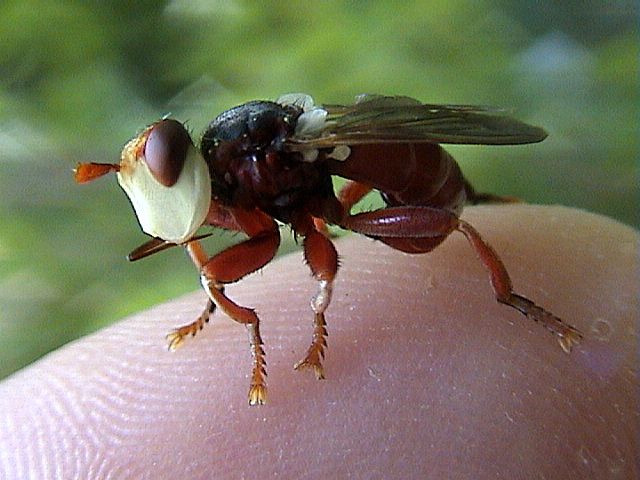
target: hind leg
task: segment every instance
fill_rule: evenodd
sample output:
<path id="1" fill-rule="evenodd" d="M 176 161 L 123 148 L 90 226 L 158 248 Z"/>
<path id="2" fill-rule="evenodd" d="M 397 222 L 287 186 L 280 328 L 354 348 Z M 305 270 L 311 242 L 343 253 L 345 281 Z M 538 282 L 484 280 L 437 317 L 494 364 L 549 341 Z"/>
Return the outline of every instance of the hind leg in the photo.
<path id="1" fill-rule="evenodd" d="M 430 207 L 392 207 L 350 216 L 343 221 L 344 227 L 378 239 L 399 250 L 409 253 L 425 253 L 433 249 L 447 237 L 454 229 L 464 234 L 490 273 L 492 285 L 497 301 L 517 310 L 527 317 L 541 324 L 558 337 L 561 348 L 566 352 L 570 352 L 571 348 L 581 340 L 582 334 L 575 328 L 565 323 L 558 317 L 513 290 L 511 280 L 504 265 L 493 248 L 483 240 L 479 233 L 468 223 L 459 219 L 451 212 Z"/>
<path id="2" fill-rule="evenodd" d="M 539 322 L 548 330 L 558 337 L 558 341 L 561 347 L 565 352 L 569 353 L 572 347 L 581 341 L 582 335 L 578 330 L 564 322 L 552 313 L 537 305 L 532 301 L 514 291 L 512 285 L 511 280 L 504 265 L 493 248 L 483 240 L 479 233 L 467 222 L 460 220 L 457 230 L 464 234 L 473 247 L 490 274 L 491 282 L 497 301 L 516 309 L 532 320 Z"/>

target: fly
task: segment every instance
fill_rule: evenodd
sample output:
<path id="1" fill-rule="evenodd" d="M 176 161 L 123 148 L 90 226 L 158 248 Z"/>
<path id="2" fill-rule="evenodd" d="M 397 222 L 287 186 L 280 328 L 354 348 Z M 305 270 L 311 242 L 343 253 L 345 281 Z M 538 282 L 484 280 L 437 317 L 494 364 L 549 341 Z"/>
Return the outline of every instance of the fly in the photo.
<path id="1" fill-rule="evenodd" d="M 460 218 L 464 204 L 513 201 L 511 197 L 477 193 L 464 177 L 456 161 L 440 144 L 516 145 L 540 142 L 546 138 L 546 131 L 506 116 L 498 109 L 477 106 L 424 104 L 406 96 L 359 95 L 353 104 L 317 106 L 308 94 L 287 94 L 273 101 L 252 101 L 227 110 L 207 125 L 197 149 L 183 123 L 167 117 L 150 125 L 124 147 L 119 164 L 80 163 L 75 170 L 75 181 L 84 184 L 113 170 L 131 202 L 142 230 L 153 238 L 128 255 L 133 261 L 176 245 L 184 246 L 200 274 L 201 284 L 209 299 L 202 314 L 194 322 L 176 329 L 167 336 L 172 351 L 200 329 L 217 308 L 248 328 L 253 362 L 249 393 L 249 404 L 263 404 L 266 400 L 266 366 L 259 318 L 252 309 L 237 304 L 226 295 L 224 287 L 265 266 L 274 258 L 281 240 L 277 221 L 288 225 L 303 241 L 304 257 L 318 283 L 318 291 L 311 301 L 314 328 L 312 340 L 304 358 L 295 365 L 295 370 L 311 369 L 319 380 L 325 377 L 322 362 L 327 344 L 325 314 L 330 302 L 339 259 L 326 227 L 331 224 L 376 239 L 397 250 L 410 254 L 428 253 L 454 232 L 463 233 L 489 272 L 496 300 L 539 322 L 555 336 L 566 353 L 583 337 L 580 332 L 537 304 L 514 291 L 507 270 L 495 251 L 470 224 Z M 212 256 L 206 255 L 197 232 L 203 224 L 246 234 L 249 238 Z M 352 215 L 351 208 L 373 189 L 381 194 L 386 207 Z M 337 195 L 331 183 L 332 175 L 348 180 Z"/>

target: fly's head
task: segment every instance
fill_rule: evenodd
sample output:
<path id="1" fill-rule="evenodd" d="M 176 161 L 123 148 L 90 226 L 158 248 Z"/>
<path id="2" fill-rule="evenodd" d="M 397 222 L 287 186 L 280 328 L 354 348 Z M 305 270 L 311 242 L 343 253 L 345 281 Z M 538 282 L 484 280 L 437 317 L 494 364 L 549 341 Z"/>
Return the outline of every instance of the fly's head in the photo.
<path id="1" fill-rule="evenodd" d="M 172 243 L 182 243 L 190 239 L 205 220 L 211 201 L 211 181 L 208 167 L 204 159 L 194 145 L 184 125 L 174 119 L 162 119 L 148 127 L 124 146 L 119 164 L 82 163 L 78 165 L 75 171 L 75 178 L 78 183 L 86 183 L 111 171 L 115 171 L 120 185 L 127 195 L 134 209 L 142 230 L 150 235 Z"/>

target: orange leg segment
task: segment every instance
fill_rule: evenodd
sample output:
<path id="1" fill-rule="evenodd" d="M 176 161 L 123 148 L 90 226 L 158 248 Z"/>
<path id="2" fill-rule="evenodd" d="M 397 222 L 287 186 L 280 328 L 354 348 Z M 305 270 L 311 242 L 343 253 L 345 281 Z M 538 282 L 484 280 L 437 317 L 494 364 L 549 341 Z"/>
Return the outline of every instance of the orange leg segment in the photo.
<path id="1" fill-rule="evenodd" d="M 210 299 L 231 318 L 247 327 L 253 361 L 253 366 L 249 394 L 249 401 L 251 405 L 264 404 L 266 400 L 266 367 L 265 354 L 259 328 L 259 319 L 253 309 L 240 306 L 228 298 L 224 292 L 224 284 L 236 282 L 245 276 L 261 268 L 274 258 L 280 242 L 280 236 L 276 224 L 272 220 L 272 228 L 255 235 L 251 238 L 237 245 L 230 247 L 209 259 L 203 266 L 201 272 L 201 282 Z"/>
<path id="2" fill-rule="evenodd" d="M 171 350 L 177 348 L 187 335 L 194 335 L 204 325 L 217 306 L 231 318 L 247 327 L 253 361 L 253 367 L 249 395 L 249 404 L 264 404 L 266 400 L 266 369 L 265 354 L 259 328 L 259 319 L 253 309 L 240 306 L 226 296 L 224 290 L 224 285 L 238 281 L 243 277 L 261 268 L 274 258 L 280 242 L 279 230 L 274 220 L 259 212 L 229 210 L 235 225 L 251 237 L 247 240 L 226 249 L 209 259 L 197 240 L 187 243 L 187 250 L 194 263 L 201 273 L 201 283 L 209 298 L 205 311 L 193 322 L 175 330 L 167 336 Z"/>
<path id="3" fill-rule="evenodd" d="M 351 208 L 373 189 L 372 187 L 366 184 L 354 181 L 347 181 L 338 193 L 338 199 L 344 208 L 346 212 L 350 212 Z"/>
<path id="4" fill-rule="evenodd" d="M 459 220 L 458 230 L 463 233 L 474 248 L 491 276 L 491 282 L 498 302 L 511 306 L 529 318 L 540 323 L 557 337 L 561 347 L 565 352 L 569 353 L 572 347 L 580 341 L 582 334 L 575 328 L 565 323 L 558 317 L 521 295 L 513 291 L 511 280 L 504 265 L 493 248 L 485 242 L 475 228 L 463 220 Z"/>
<path id="5" fill-rule="evenodd" d="M 455 229 L 464 234 L 475 250 L 491 276 L 491 282 L 497 301 L 516 309 L 529 318 L 540 323 L 557 337 L 561 347 L 565 352 L 570 352 L 571 348 L 581 340 L 582 334 L 575 328 L 565 323 L 558 317 L 513 290 L 511 280 L 504 265 L 492 247 L 486 243 L 473 227 L 450 212 L 429 207 L 401 206 L 403 207 L 391 207 L 346 217 L 341 226 L 378 239 L 399 250 L 409 253 L 426 253 L 443 241 Z"/>
<path id="6" fill-rule="evenodd" d="M 209 298 L 202 313 L 193 322 L 175 329 L 165 336 L 168 343 L 168 348 L 170 351 L 174 351 L 183 344 L 186 337 L 189 336 L 195 336 L 197 332 L 203 329 L 205 323 L 208 323 L 215 310 L 215 305 Z"/>
<path id="7" fill-rule="evenodd" d="M 169 350 L 174 351 L 182 345 L 187 336 L 195 336 L 197 332 L 203 329 L 205 323 L 207 323 L 215 311 L 216 306 L 209 298 L 205 307 L 202 313 L 197 317 L 195 321 L 177 328 L 166 335 Z M 199 241 L 195 240 L 187 243 L 185 247 L 196 268 L 201 269 L 204 264 L 208 261 L 208 257 Z"/>
<path id="8" fill-rule="evenodd" d="M 295 365 L 296 371 L 309 368 L 313 370 L 317 379 L 324 379 L 324 372 L 322 362 L 327 344 L 326 339 L 327 333 L 325 317 L 324 313 L 329 305 L 331 300 L 333 282 L 338 269 L 338 255 L 332 242 L 322 233 L 315 229 L 311 229 L 305 234 L 304 243 L 304 255 L 314 277 L 319 283 L 319 291 L 311 300 L 311 307 L 314 312 L 314 325 L 313 338 L 305 357 Z"/>

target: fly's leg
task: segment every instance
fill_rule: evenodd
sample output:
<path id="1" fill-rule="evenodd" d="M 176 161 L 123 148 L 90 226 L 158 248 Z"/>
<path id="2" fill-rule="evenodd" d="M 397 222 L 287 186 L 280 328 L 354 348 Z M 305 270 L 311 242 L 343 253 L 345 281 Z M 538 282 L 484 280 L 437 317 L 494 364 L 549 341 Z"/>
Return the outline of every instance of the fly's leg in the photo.
<path id="1" fill-rule="evenodd" d="M 209 259 L 198 241 L 192 241 L 187 244 L 187 250 L 192 260 L 201 273 L 201 283 L 209 298 L 204 312 L 195 322 L 177 329 L 169 335 L 170 344 L 180 345 L 186 335 L 193 334 L 199 330 L 211 313 L 218 307 L 234 320 L 246 326 L 248 332 L 253 364 L 252 374 L 248 399 L 251 405 L 264 404 L 266 400 L 266 366 L 264 349 L 259 327 L 259 318 L 252 309 L 237 305 L 225 295 L 224 285 L 238 281 L 243 277 L 261 268 L 274 258 L 280 242 L 280 237 L 277 225 L 273 219 L 258 211 L 227 209 L 221 212 L 210 211 L 209 223 L 233 230 L 245 232 L 250 238 L 234 246 L 228 248 Z"/>
<path id="2" fill-rule="evenodd" d="M 254 310 L 249 308 L 240 306 L 231 300 L 225 295 L 223 286 L 215 280 L 202 273 L 201 280 L 204 289 L 215 304 L 219 307 L 230 317 L 237 322 L 245 325 L 248 331 L 250 347 L 253 363 L 248 400 L 251 405 L 262 404 L 266 403 L 266 367 L 265 354 L 259 328 L 259 319 Z"/>
<path id="3" fill-rule="evenodd" d="M 458 218 L 452 213 L 445 210 L 421 206 L 397 206 L 346 216 L 339 225 L 346 229 L 354 231 L 379 240 L 395 249 L 408 253 L 425 253 L 432 250 L 446 239 L 449 234 L 457 227 Z"/>
<path id="4" fill-rule="evenodd" d="M 322 362 L 327 344 L 326 340 L 327 332 L 324 312 L 330 304 L 333 284 L 338 268 L 338 257 L 334 245 L 323 233 L 311 228 L 304 236 L 304 255 L 314 277 L 319 283 L 318 293 L 311 299 L 311 307 L 314 313 L 314 328 L 312 341 L 304 358 L 293 367 L 297 370 L 309 368 L 313 370 L 317 379 L 324 379 L 324 372 Z"/>
<path id="5" fill-rule="evenodd" d="M 166 335 L 169 350 L 174 351 L 183 344 L 187 336 L 193 336 L 204 327 L 215 311 L 216 307 L 215 303 L 209 298 L 203 311 L 193 322 L 175 329 Z M 242 231 L 242 227 L 238 224 L 230 210 L 212 201 L 207 219 L 207 223 L 227 230 Z M 203 237 L 199 236 L 186 243 L 185 248 L 196 268 L 200 271 L 209 259 L 200 242 L 197 240 Z M 144 257 L 174 245 L 157 239 L 153 239 L 135 250 L 129 255 L 129 259 L 133 261 Z M 261 225 L 269 225 L 264 220 Z"/>
<path id="6" fill-rule="evenodd" d="M 498 302 L 511 306 L 529 318 L 540 323 L 548 330 L 557 336 L 559 344 L 565 352 L 569 353 L 574 345 L 578 344 L 582 337 L 581 333 L 575 328 L 564 322 L 558 317 L 513 290 L 511 280 L 504 265 L 493 248 L 485 242 L 475 228 L 463 220 L 459 220 L 458 230 L 463 233 L 475 249 L 481 260 L 490 273 L 492 285 Z"/>
<path id="7" fill-rule="evenodd" d="M 433 249 L 447 237 L 454 229 L 464 234 L 476 251 L 491 276 L 491 282 L 497 301 L 516 309 L 529 318 L 540 323 L 547 329 L 557 336 L 561 347 L 566 352 L 570 352 L 571 348 L 581 340 L 582 334 L 575 328 L 565 323 L 558 317 L 513 290 L 511 281 L 507 271 L 497 254 L 481 237 L 479 233 L 468 223 L 457 218 L 453 213 L 443 210 L 427 207 L 404 206 L 387 208 L 346 217 L 341 224 L 344 227 L 378 239 L 399 250 L 411 253 L 425 253 Z"/>
<path id="8" fill-rule="evenodd" d="M 168 348 L 170 351 L 174 351 L 183 344 L 186 336 L 195 336 L 197 332 L 203 329 L 205 323 L 208 323 L 210 318 L 215 311 L 215 305 L 210 298 L 208 299 L 205 307 L 202 313 L 198 316 L 196 320 L 191 323 L 182 326 L 175 329 L 165 336 L 168 343 Z"/>
<path id="9" fill-rule="evenodd" d="M 209 259 L 201 268 L 201 281 L 204 289 L 212 302 L 234 320 L 246 326 L 249 336 L 250 349 L 253 360 L 253 365 L 248 399 L 251 405 L 264 404 L 266 400 L 266 362 L 260 330 L 259 319 L 253 309 L 240 306 L 225 296 L 224 285 L 238 281 L 243 277 L 261 268 L 274 258 L 280 242 L 279 232 L 274 221 L 270 220 L 269 229 L 256 233 L 250 238 L 241 243 L 228 248 Z"/>
<path id="10" fill-rule="evenodd" d="M 201 275 L 202 286 L 209 297 L 219 308 L 237 322 L 246 326 L 249 334 L 249 343 L 253 360 L 253 367 L 249 392 L 249 404 L 254 405 L 263 405 L 267 400 L 266 367 L 265 355 L 260 334 L 260 320 L 253 309 L 240 306 L 227 297 L 224 292 L 224 284 L 236 282 L 245 276 L 263 267 L 273 259 L 280 244 L 280 233 L 274 220 L 262 213 L 237 210 L 234 215 L 237 222 L 251 238 L 224 250 L 211 258 L 202 266 Z"/>
<path id="11" fill-rule="evenodd" d="M 182 346 L 187 336 L 195 336 L 197 332 L 203 329 L 205 323 L 207 323 L 215 311 L 215 305 L 209 298 L 205 307 L 202 313 L 193 322 L 179 327 L 173 330 L 165 337 L 168 343 L 168 350 L 173 351 Z M 195 240 L 186 244 L 185 248 L 197 269 L 201 270 L 203 265 L 208 261 L 208 257 L 199 241 Z"/>

